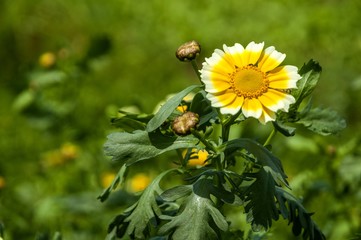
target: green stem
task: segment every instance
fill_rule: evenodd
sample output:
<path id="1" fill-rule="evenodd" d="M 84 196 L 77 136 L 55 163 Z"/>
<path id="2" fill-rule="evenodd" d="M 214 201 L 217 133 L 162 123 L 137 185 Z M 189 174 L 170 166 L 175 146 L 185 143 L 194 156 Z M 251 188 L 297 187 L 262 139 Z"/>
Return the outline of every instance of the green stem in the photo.
<path id="1" fill-rule="evenodd" d="M 265 146 L 269 145 L 273 137 L 276 135 L 277 131 L 274 127 L 272 131 L 273 132 L 271 132 L 266 141 L 263 145 L 264 146 Z"/>
<path id="2" fill-rule="evenodd" d="M 197 77 L 198 77 L 199 81 L 201 81 L 201 77 L 197 63 L 194 59 L 193 61 L 192 59 L 191 64 L 193 68 L 196 73 Z"/>
<path id="3" fill-rule="evenodd" d="M 197 138 L 204 144 L 206 148 L 214 152 L 215 153 L 219 152 L 218 151 L 209 141 L 202 136 L 199 132 L 195 130 L 191 130 L 191 133 Z"/>
<path id="4" fill-rule="evenodd" d="M 241 113 L 241 111 L 240 110 L 237 114 L 233 115 L 225 120 L 224 123 L 222 120 L 222 138 L 223 142 L 229 141 L 228 140 L 229 138 L 230 128 Z"/>

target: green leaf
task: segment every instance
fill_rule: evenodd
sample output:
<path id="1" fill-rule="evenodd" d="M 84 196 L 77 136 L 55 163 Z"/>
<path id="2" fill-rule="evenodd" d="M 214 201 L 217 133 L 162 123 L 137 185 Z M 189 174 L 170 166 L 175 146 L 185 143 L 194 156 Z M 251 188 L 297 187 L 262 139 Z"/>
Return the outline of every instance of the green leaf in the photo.
<path id="1" fill-rule="evenodd" d="M 200 118 L 199 121 L 198 126 L 201 126 L 208 123 L 209 125 L 209 120 L 218 116 L 218 115 L 215 109 L 211 107 L 210 102 L 206 97 L 206 94 L 204 90 L 202 90 L 197 93 L 194 97 L 191 103 L 190 110 L 190 111 L 194 112 L 198 114 Z"/>
<path id="2" fill-rule="evenodd" d="M 287 177 L 284 172 L 282 164 L 280 160 L 275 156 L 266 148 L 257 142 L 253 140 L 246 138 L 239 138 L 241 139 L 236 139 L 226 142 L 226 150 L 229 155 L 236 151 L 244 149 L 255 157 L 256 163 L 261 165 L 265 171 L 270 172 L 277 184 L 281 184 L 282 183 L 286 186 L 288 186 Z"/>
<path id="3" fill-rule="evenodd" d="M 189 94 L 192 91 L 203 86 L 199 85 L 192 85 L 183 90 L 175 95 L 166 102 L 159 110 L 155 115 L 148 123 L 146 127 L 147 132 L 151 132 L 155 130 L 162 125 L 165 121 L 173 112 L 179 105 L 185 96 Z"/>
<path id="4" fill-rule="evenodd" d="M 319 80 L 322 69 L 320 65 L 315 61 L 311 59 L 308 63 L 303 65 L 303 67 L 299 70 L 299 74 L 303 77 L 298 81 L 297 86 L 298 88 L 293 90 L 292 93 L 296 100 L 296 103 L 292 105 L 290 111 L 291 111 L 295 109 L 297 110 L 302 101 L 308 96 L 312 93 L 317 84 Z"/>
<path id="5" fill-rule="evenodd" d="M 275 190 L 276 184 L 271 174 L 262 169 L 256 173 L 245 173 L 246 176 L 254 178 L 256 180 L 243 192 L 244 198 L 245 203 L 246 201 L 245 209 L 247 216 L 247 221 L 251 222 L 253 230 L 256 231 L 260 230 L 263 226 L 266 230 L 272 226 L 272 220 L 278 220 L 279 216 L 278 210 L 275 201 Z"/>
<path id="6" fill-rule="evenodd" d="M 117 117 L 115 117 L 111 119 L 111 123 L 116 127 L 128 132 L 131 132 L 135 130 L 145 130 L 146 125 L 153 116 L 153 114 L 150 115 L 146 114 L 134 114 L 119 110 L 119 113 L 123 116 Z"/>
<path id="7" fill-rule="evenodd" d="M 117 216 L 109 226 L 108 232 L 120 238 L 125 234 L 134 238 L 139 239 L 144 239 L 149 237 L 148 230 L 151 226 L 151 224 L 156 227 L 157 225 L 157 216 L 159 217 L 161 215 L 161 211 L 157 203 L 156 199 L 162 191 L 159 185 L 160 182 L 164 176 L 173 171 L 177 171 L 177 169 L 171 169 L 162 173 L 155 178 L 150 185 L 146 188 L 137 202 L 127 209 L 125 211 L 123 214 Z"/>
<path id="8" fill-rule="evenodd" d="M 192 136 L 179 137 L 171 136 L 164 136 L 159 132 L 155 132 L 149 133 L 145 131 L 136 130 L 132 133 L 122 132 L 118 132 L 108 135 L 108 139 L 104 146 L 104 151 L 107 156 L 111 156 L 113 161 L 118 161 L 125 162 L 128 166 L 136 162 L 154 157 L 168 151 L 177 149 L 182 148 L 192 148 L 198 143 L 198 139 L 197 139 Z"/>
<path id="9" fill-rule="evenodd" d="M 279 187 L 276 187 L 275 192 L 281 215 L 291 223 L 292 221 L 293 225 L 292 230 L 295 236 L 301 235 L 303 229 L 303 239 L 317 240 L 321 240 L 326 239 L 324 235 L 318 227 L 311 218 L 312 213 L 308 213 L 299 201 L 292 195 L 290 193 Z"/>
<path id="10" fill-rule="evenodd" d="M 68 77 L 66 73 L 62 71 L 58 70 L 52 70 L 54 71 L 44 72 L 35 72 L 35 73 L 31 75 L 31 81 L 35 86 L 40 88 L 44 88 L 58 84 L 64 81 Z"/>
<path id="11" fill-rule="evenodd" d="M 337 134 L 346 127 L 346 121 L 338 115 L 338 113 L 332 110 L 328 109 L 315 108 L 301 114 L 300 119 L 296 122 L 303 125 L 310 130 L 316 133 L 323 135 Z"/>
<path id="12" fill-rule="evenodd" d="M 31 88 L 20 93 L 15 100 L 13 104 L 13 109 L 18 112 L 20 112 L 24 110 L 30 106 L 32 104 L 33 104 L 36 98 L 36 92 L 33 90 Z"/>
<path id="13" fill-rule="evenodd" d="M 274 127 L 275 127 L 276 130 L 282 134 L 287 137 L 294 136 L 295 134 L 296 128 L 285 125 L 283 122 L 277 121 L 273 121 L 275 122 L 272 122 Z"/>
<path id="14" fill-rule="evenodd" d="M 209 224 L 212 220 L 216 227 L 225 232 L 228 228 L 228 224 L 224 217 L 219 210 L 215 207 L 213 202 L 209 198 L 205 198 L 198 195 L 193 192 L 185 201 L 183 206 L 180 208 L 184 210 L 176 216 L 172 217 L 166 216 L 161 217 L 164 219 L 169 219 L 170 221 L 162 226 L 159 230 L 159 234 L 163 235 L 168 234 L 172 234 L 172 239 L 177 240 L 190 239 L 188 240 L 211 239 L 218 239 L 217 234 L 214 228 Z"/>
<path id="15" fill-rule="evenodd" d="M 102 194 L 98 196 L 98 200 L 99 198 L 101 202 L 103 202 L 108 198 L 110 194 L 118 185 L 122 184 L 125 178 L 127 171 L 127 166 L 128 165 L 124 164 L 123 165 L 114 179 L 111 184 L 108 188 L 104 190 Z"/>

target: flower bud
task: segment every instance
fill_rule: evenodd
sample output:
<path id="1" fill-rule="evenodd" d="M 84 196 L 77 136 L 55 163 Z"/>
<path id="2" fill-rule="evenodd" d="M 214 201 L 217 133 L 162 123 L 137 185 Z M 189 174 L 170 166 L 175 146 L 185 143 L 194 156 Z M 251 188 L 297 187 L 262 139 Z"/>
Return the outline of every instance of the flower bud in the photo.
<path id="1" fill-rule="evenodd" d="M 176 57 L 181 61 L 189 61 L 193 60 L 198 56 L 201 51 L 201 47 L 198 42 L 194 41 L 187 42 L 183 44 L 177 49 L 176 53 Z"/>
<path id="2" fill-rule="evenodd" d="M 199 121 L 199 117 L 198 114 L 191 112 L 186 112 L 181 115 L 175 118 L 175 119 L 172 124 L 172 128 L 174 132 L 178 135 L 186 135 L 190 133 L 191 129 L 194 129 L 196 125 L 197 125 Z"/>

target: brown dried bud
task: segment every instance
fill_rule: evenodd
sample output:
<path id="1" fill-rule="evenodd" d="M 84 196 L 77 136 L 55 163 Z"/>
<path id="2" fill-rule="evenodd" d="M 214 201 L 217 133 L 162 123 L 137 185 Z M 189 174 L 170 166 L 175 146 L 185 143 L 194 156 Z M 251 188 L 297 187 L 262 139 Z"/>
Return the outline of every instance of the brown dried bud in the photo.
<path id="1" fill-rule="evenodd" d="M 189 61 L 193 60 L 198 56 L 201 51 L 201 47 L 198 42 L 194 41 L 187 42 L 183 44 L 177 49 L 176 53 L 176 57 L 181 61 Z"/>
<path id="2" fill-rule="evenodd" d="M 192 128 L 193 130 L 199 122 L 199 118 L 198 114 L 191 112 L 186 112 L 179 116 L 175 118 L 175 119 L 172 124 L 172 128 L 174 132 L 178 135 L 186 135 L 190 133 Z"/>

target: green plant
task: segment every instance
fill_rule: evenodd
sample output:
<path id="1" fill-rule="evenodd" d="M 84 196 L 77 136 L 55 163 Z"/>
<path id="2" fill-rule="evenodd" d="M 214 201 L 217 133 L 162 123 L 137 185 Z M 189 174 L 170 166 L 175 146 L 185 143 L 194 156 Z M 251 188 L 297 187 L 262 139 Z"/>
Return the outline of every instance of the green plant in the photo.
<path id="1" fill-rule="evenodd" d="M 225 53 L 218 50 L 203 63 L 203 69 L 199 72 L 195 59 L 200 51 L 200 47 L 194 47 L 194 42 L 180 46 L 190 51 L 177 51 L 177 57 L 182 61 L 190 61 L 202 84 L 189 86 L 166 101 L 155 114 L 134 114 L 121 111 L 121 116 L 113 119 L 113 123 L 122 130 L 110 134 L 104 147 L 105 153 L 122 166 L 113 182 L 98 198 L 104 202 L 116 187 L 125 182 L 128 170 L 141 161 L 153 161 L 158 156 L 174 150 L 180 152 L 188 149 L 185 155 L 180 153 L 175 166 L 160 173 L 142 193 L 134 204 L 113 219 L 108 229 L 108 240 L 127 236 L 133 239 L 142 239 L 154 237 L 154 239 L 211 239 L 237 237 L 252 238 L 253 232 L 270 229 L 273 220 L 278 220 L 281 216 L 293 224 L 292 229 L 295 236 L 301 235 L 306 239 L 324 239 L 325 237 L 299 199 L 292 195 L 281 161 L 272 152 L 271 141 L 277 132 L 289 137 L 294 136 L 297 127 L 302 126 L 316 133 L 323 135 L 335 134 L 345 127 L 345 121 L 332 110 L 312 107 L 311 102 L 307 100 L 316 86 L 322 69 L 317 62 L 311 60 L 296 73 L 294 67 L 276 68 L 285 57 L 271 47 L 262 52 L 263 44 L 250 43 L 245 50 L 240 44 L 233 47 L 224 46 Z M 232 79 L 219 92 L 213 81 L 213 88 L 206 84 L 213 79 L 212 71 L 219 71 L 225 62 L 229 61 L 229 56 L 248 53 L 247 51 L 259 53 L 248 65 L 234 67 L 234 72 L 223 75 Z M 256 118 L 262 123 L 272 122 L 272 131 L 262 145 L 255 136 L 248 138 L 235 135 L 232 131 L 246 123 L 250 116 Z M 260 100 L 262 96 L 274 92 L 270 78 L 274 75 L 285 70 L 289 77 L 289 86 L 276 92 L 285 99 L 278 100 L 276 105 L 269 106 Z M 238 229 L 230 229 L 225 208 L 234 208 L 241 216 L 245 212 L 253 231 L 249 233 Z M 205 164 L 196 168 L 190 166 L 186 163 L 194 157 L 192 153 L 193 148 L 208 152 Z M 227 94 L 229 89 L 235 91 L 238 98 L 231 103 L 219 96 Z M 274 57 L 276 62 L 272 68 L 265 63 L 268 56 Z M 165 190 L 161 183 L 169 179 L 179 178 L 184 182 L 168 181 Z M 184 100 L 190 93 L 193 97 L 191 101 Z M 179 111 L 178 106 L 184 106 L 185 112 Z M 242 101 L 239 105 L 232 105 L 236 101 Z M 262 107 L 252 109 L 251 104 Z M 251 85 L 244 85 L 249 79 Z M 178 56 L 184 53 L 188 56 Z M 234 53 L 237 48 L 239 52 Z"/>

